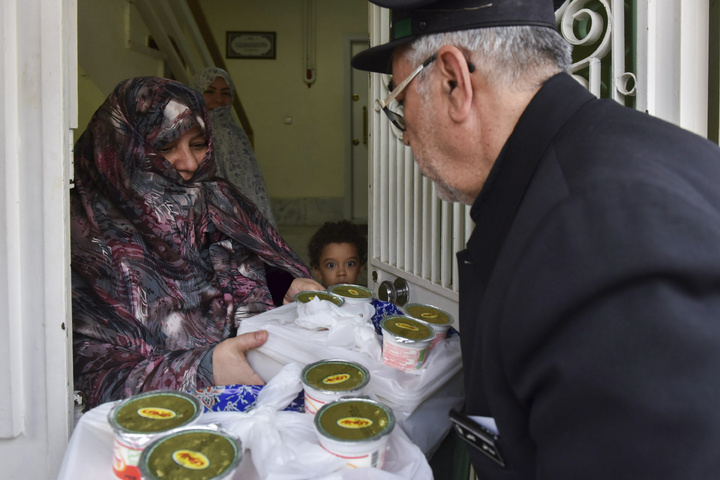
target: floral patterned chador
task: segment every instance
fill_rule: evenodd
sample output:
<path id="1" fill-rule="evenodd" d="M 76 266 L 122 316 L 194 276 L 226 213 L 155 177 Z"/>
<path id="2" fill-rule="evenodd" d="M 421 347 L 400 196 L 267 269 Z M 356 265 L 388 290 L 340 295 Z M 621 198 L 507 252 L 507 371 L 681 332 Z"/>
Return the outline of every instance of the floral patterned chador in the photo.
<path id="1" fill-rule="evenodd" d="M 91 406 L 144 391 L 159 389 L 193 390 L 213 385 L 211 353 L 216 344 L 233 335 L 242 318 L 274 307 L 265 272 L 266 267 L 283 270 L 296 278 L 310 276 L 310 272 L 259 210 L 223 180 L 216 177 L 212 138 L 202 95 L 177 82 L 154 77 L 142 77 L 121 82 L 95 114 L 75 146 L 75 187 L 71 192 L 72 282 L 75 388 L 84 391 Z M 192 128 L 200 126 L 209 141 L 207 153 L 191 179 L 186 181 L 158 150 Z"/>

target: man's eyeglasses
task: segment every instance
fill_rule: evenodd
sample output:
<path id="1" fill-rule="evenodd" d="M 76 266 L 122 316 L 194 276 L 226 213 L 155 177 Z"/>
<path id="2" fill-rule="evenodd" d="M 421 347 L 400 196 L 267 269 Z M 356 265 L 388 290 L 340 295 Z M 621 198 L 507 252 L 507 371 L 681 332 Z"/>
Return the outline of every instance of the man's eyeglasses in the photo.
<path id="1" fill-rule="evenodd" d="M 392 90 L 390 94 L 383 100 L 377 100 L 377 101 L 382 109 L 388 117 L 392 124 L 396 126 L 399 130 L 404 132 L 406 128 L 405 121 L 403 114 L 403 108 L 401 104 L 396 105 L 400 111 L 394 111 L 389 108 L 390 103 L 401 93 L 420 72 L 437 58 L 437 54 L 434 54 L 426 60 L 414 70 L 411 74 L 407 76 L 405 80 Z"/>
<path id="2" fill-rule="evenodd" d="M 420 72 L 437 58 L 437 53 L 431 56 L 427 59 L 412 72 L 407 76 L 405 80 L 392 90 L 390 94 L 383 100 L 376 100 L 391 122 L 394 125 L 401 131 L 405 132 L 406 126 L 403 112 L 403 108 L 402 104 L 397 104 L 397 111 L 391 110 L 390 107 L 391 102 L 401 93 Z M 470 73 L 474 72 L 475 67 L 472 63 L 468 62 L 468 66 Z"/>

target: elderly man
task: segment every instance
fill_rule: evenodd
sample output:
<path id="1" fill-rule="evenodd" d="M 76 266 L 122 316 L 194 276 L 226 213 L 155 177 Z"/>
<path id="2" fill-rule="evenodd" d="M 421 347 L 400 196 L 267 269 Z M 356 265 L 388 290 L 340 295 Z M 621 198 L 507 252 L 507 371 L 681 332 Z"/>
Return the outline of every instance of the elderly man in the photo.
<path id="1" fill-rule="evenodd" d="M 460 325 L 465 376 L 465 413 L 453 416 L 468 443 L 472 461 L 480 479 L 720 479 L 720 152 L 716 145 L 679 128 L 606 100 L 597 100 L 569 75 L 570 49 L 555 29 L 553 0 L 371 0 L 392 10 L 391 42 L 368 49 L 353 58 L 354 68 L 392 74 L 395 88 L 381 104 L 391 121 L 401 129 L 422 173 L 433 180 L 442 199 L 469 204 L 476 229 L 457 261 L 460 272 Z"/>

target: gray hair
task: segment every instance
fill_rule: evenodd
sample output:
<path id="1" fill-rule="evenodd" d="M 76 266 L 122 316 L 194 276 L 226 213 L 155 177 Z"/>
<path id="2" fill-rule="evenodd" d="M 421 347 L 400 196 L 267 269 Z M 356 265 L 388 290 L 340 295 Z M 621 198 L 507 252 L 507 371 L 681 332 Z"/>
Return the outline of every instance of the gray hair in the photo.
<path id="1" fill-rule="evenodd" d="M 529 26 L 504 26 L 449 32 L 424 36 L 414 41 L 405 52 L 405 59 L 412 65 L 418 65 L 436 52 L 444 45 L 453 45 L 468 55 L 468 59 L 477 68 L 477 72 L 494 85 L 517 90 L 538 87 L 549 78 L 559 72 L 571 72 L 571 45 L 556 31 L 547 27 Z M 419 75 L 420 82 L 417 88 L 422 92 L 424 84 L 422 79 L 427 72 L 423 71 Z"/>

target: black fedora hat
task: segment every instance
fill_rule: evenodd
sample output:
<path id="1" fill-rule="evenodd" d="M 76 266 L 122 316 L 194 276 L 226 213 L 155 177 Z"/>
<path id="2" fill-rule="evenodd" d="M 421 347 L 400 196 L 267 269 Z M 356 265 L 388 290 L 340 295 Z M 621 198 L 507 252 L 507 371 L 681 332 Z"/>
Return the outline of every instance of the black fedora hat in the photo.
<path id="1" fill-rule="evenodd" d="M 387 43 L 370 48 L 353 56 L 352 65 L 355 69 L 385 73 L 391 73 L 392 52 L 397 47 L 410 42 L 420 36 L 437 33 L 496 26 L 529 25 L 556 28 L 554 10 L 563 4 L 565 0 L 369 0 L 378 6 L 392 9 L 391 40 Z"/>

